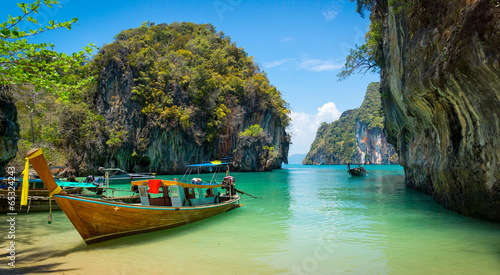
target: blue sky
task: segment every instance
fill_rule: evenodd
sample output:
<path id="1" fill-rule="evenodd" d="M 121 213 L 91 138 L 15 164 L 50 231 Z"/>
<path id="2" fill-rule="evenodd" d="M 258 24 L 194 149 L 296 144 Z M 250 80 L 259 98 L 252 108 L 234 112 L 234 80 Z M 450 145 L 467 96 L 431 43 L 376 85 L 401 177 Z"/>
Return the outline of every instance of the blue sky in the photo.
<path id="1" fill-rule="evenodd" d="M 239 0 L 179 1 L 161 0 L 127 1 L 61 0 L 61 7 L 50 9 L 43 7 L 35 18 L 43 25 L 49 20 L 64 21 L 76 17 L 80 20 L 71 30 L 57 30 L 44 33 L 35 38 L 33 42 L 52 42 L 56 50 L 69 53 L 79 51 L 90 42 L 99 46 L 113 42 L 113 37 L 123 30 L 137 27 L 144 21 L 156 22 L 156 24 L 186 21 L 198 23 L 210 23 L 235 41 L 238 46 L 244 48 L 267 74 L 272 85 L 276 86 L 290 106 L 292 123 L 288 130 L 292 132 L 292 143 L 289 154 L 307 153 L 316 133 L 317 128 L 322 121 L 331 122 L 337 119 L 343 111 L 359 107 L 362 102 L 368 83 L 381 79 L 378 74 L 355 75 L 346 80 L 339 82 L 336 76 L 342 66 L 350 48 L 357 44 L 364 44 L 364 36 L 370 21 L 362 18 L 355 11 L 355 4 L 347 0 L 327 1 L 253 1 Z M 0 17 L 2 22 L 6 20 L 8 15 L 17 16 L 21 11 L 15 4 L 19 1 L 3 0 L 1 4 Z"/>

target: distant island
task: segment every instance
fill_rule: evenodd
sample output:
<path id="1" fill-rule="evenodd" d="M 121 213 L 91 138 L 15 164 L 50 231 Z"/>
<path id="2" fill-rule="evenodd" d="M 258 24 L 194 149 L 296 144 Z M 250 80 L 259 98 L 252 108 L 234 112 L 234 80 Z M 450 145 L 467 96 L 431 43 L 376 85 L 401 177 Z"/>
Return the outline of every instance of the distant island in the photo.
<path id="1" fill-rule="evenodd" d="M 320 165 L 345 164 L 348 162 L 356 164 L 398 164 L 398 157 L 392 145 L 388 143 L 383 134 L 383 116 L 380 114 L 381 110 L 381 102 L 379 90 L 380 86 L 379 82 L 374 82 L 369 85 L 363 102 L 360 108 L 352 110 L 345 111 L 338 120 L 331 123 L 322 123 L 317 132 L 316 137 L 312 145 L 310 150 L 303 161 L 303 164 L 310 165 Z"/>
<path id="2" fill-rule="evenodd" d="M 288 157 L 288 164 L 302 164 L 302 163 L 305 158 L 307 154 L 294 154 Z"/>

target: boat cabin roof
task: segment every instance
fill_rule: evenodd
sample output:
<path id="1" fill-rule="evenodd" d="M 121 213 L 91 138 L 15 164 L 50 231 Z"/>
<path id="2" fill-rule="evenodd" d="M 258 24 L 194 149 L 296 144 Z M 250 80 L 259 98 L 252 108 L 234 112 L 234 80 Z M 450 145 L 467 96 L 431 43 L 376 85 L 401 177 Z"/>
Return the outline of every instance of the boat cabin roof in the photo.
<path id="1" fill-rule="evenodd" d="M 177 185 L 182 187 L 193 188 L 214 188 L 221 187 L 221 184 L 212 184 L 208 183 L 204 184 L 198 184 L 186 183 L 178 181 L 170 180 L 161 180 L 161 185 L 166 186 Z M 148 185 L 149 184 L 149 180 L 141 180 L 137 181 L 133 181 L 130 183 L 134 186 L 144 185 Z"/>

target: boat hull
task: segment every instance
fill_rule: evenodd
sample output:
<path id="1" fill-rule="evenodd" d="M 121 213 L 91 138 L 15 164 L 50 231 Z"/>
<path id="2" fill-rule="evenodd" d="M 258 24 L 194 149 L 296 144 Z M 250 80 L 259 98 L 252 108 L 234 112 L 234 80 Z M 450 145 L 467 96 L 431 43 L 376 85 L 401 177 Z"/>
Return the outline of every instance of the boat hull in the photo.
<path id="1" fill-rule="evenodd" d="M 102 201 L 103 200 L 83 198 L 76 196 L 60 195 L 56 195 L 55 199 L 86 243 L 91 244 L 125 236 L 171 228 L 187 224 L 211 217 L 228 211 L 239 206 L 236 199 L 219 204 L 191 207 L 186 207 L 144 206 Z"/>
<path id="2" fill-rule="evenodd" d="M 356 177 L 362 177 L 367 175 L 367 172 L 361 171 L 357 169 L 349 169 L 348 172 L 351 176 Z"/>

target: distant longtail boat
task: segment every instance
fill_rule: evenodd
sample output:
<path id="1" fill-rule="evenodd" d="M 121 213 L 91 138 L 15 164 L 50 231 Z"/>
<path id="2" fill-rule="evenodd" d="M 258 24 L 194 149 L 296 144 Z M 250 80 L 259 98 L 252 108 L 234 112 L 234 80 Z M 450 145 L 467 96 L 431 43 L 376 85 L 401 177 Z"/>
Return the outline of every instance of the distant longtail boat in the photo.
<path id="1" fill-rule="evenodd" d="M 366 176 L 368 173 L 369 172 L 365 170 L 365 168 L 360 165 L 359 166 L 358 168 L 350 168 L 350 164 L 348 162 L 347 167 L 348 165 L 348 171 L 347 171 L 351 176 L 355 177 L 359 177 Z"/>

